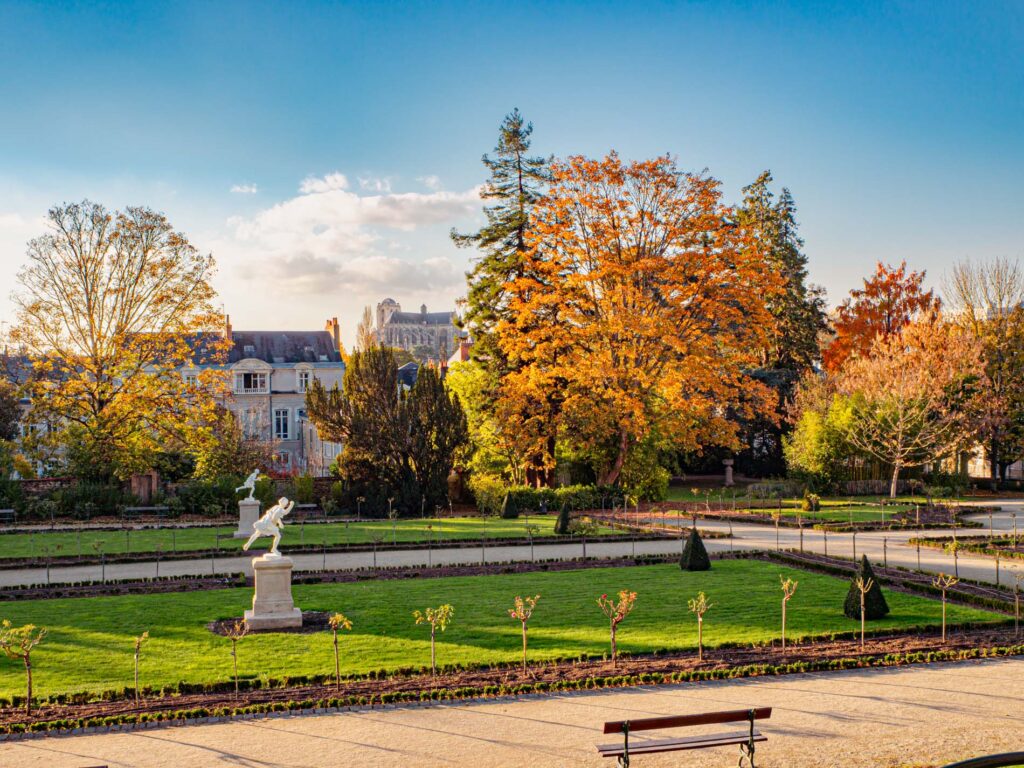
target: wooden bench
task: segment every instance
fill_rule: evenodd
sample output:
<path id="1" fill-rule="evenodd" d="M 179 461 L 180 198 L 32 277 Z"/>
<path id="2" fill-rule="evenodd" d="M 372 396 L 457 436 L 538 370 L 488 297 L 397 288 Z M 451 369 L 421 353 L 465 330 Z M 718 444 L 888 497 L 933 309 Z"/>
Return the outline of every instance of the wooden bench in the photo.
<path id="1" fill-rule="evenodd" d="M 620 766 L 628 768 L 631 756 L 635 755 L 739 745 L 741 750 L 740 767 L 754 768 L 755 743 L 766 741 L 767 737 L 756 730 L 754 721 L 770 718 L 772 708 L 755 708 L 679 716 L 661 717 L 609 722 L 604 723 L 603 734 L 623 734 L 623 744 L 596 745 L 601 757 L 616 757 Z M 630 734 L 639 731 L 659 730 L 746 721 L 748 728 L 740 731 L 679 738 L 647 739 L 630 744 Z"/>
<path id="2" fill-rule="evenodd" d="M 16 520 L 16 513 L 14 509 L 0 509 L 0 522 L 9 523 L 14 523 Z"/>

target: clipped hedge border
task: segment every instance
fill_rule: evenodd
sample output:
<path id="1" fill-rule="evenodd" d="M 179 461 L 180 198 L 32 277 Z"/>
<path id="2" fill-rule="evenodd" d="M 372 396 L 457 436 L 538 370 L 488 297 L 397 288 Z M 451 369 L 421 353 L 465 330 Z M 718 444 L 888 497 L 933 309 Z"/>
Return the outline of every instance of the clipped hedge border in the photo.
<path id="1" fill-rule="evenodd" d="M 923 651 L 773 665 L 761 664 L 710 670 L 689 670 L 670 673 L 647 673 L 593 677 L 581 679 L 508 685 L 494 685 L 386 693 L 377 695 L 295 700 L 234 707 L 198 708 L 147 713 L 124 713 L 112 716 L 40 721 L 26 724 L 14 723 L 0 727 L 0 741 L 11 741 L 53 735 L 72 735 L 130 730 L 277 716 L 291 714 L 323 714 L 347 711 L 476 699 L 510 698 L 559 692 L 653 685 L 662 685 L 841 670 L 903 666 L 913 664 L 959 661 L 1024 655 L 1024 644 L 943 651 Z"/>

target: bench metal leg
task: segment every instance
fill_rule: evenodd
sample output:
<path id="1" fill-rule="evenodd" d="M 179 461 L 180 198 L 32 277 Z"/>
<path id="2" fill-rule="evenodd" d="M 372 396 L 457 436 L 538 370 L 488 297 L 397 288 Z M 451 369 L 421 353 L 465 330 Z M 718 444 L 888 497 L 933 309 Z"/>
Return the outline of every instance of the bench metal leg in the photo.
<path id="1" fill-rule="evenodd" d="M 617 758 L 617 762 L 620 768 L 629 768 L 630 763 L 629 752 L 629 723 L 627 720 L 623 725 L 622 731 L 624 740 L 623 754 Z"/>
<path id="2" fill-rule="evenodd" d="M 755 712 L 752 708 L 749 713 L 749 739 L 747 743 L 740 745 L 741 755 L 738 764 L 739 768 L 755 768 L 754 758 L 755 752 L 755 742 L 754 737 L 755 729 Z"/>

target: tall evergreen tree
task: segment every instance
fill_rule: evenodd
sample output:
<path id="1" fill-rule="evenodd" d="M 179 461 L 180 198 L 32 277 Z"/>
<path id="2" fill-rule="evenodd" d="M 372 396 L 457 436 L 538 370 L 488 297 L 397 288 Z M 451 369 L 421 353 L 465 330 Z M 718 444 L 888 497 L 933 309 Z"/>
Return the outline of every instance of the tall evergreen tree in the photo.
<path id="1" fill-rule="evenodd" d="M 502 122 L 493 156 L 485 154 L 481 160 L 491 176 L 483 186 L 482 198 L 492 203 L 484 208 L 487 223 L 474 233 L 451 232 L 452 240 L 460 247 L 476 247 L 481 254 L 467 275 L 468 294 L 461 322 L 473 339 L 472 356 L 485 372 L 486 399 L 492 412 L 502 380 L 514 367 L 496 342 L 495 331 L 500 322 L 512 319 L 508 304 L 507 285 L 523 275 L 523 264 L 532 207 L 540 198 L 549 179 L 549 158 L 529 155 L 533 126 L 524 119 L 518 109 L 514 109 Z M 547 449 L 550 456 L 527 458 L 526 479 L 534 484 L 550 484 L 555 440 L 551 437 Z M 557 402 L 543 404 L 548 409 L 558 408 Z"/>
<path id="2" fill-rule="evenodd" d="M 753 375 L 772 388 L 778 397 L 774 418 L 757 418 L 746 422 L 744 432 L 747 446 L 740 458 L 745 470 L 764 475 L 783 474 L 785 467 L 782 449 L 782 437 L 789 429 L 783 417 L 791 401 L 799 378 L 820 361 L 819 335 L 828 329 L 823 288 L 807 283 L 807 260 L 796 222 L 796 205 L 788 189 L 783 188 L 777 199 L 770 188 L 774 177 L 766 170 L 751 184 L 743 189 L 744 199 L 737 212 L 738 224 L 752 232 L 757 247 L 771 266 L 783 279 L 783 290 L 768 300 L 768 309 L 776 321 L 776 329 L 769 343 L 760 350 L 761 365 Z"/>
<path id="3" fill-rule="evenodd" d="M 408 454 L 409 425 L 399 386 L 396 362 L 391 350 L 378 346 L 354 350 L 346 367 L 342 390 L 335 386 L 328 391 L 314 378 L 308 390 L 306 400 L 308 413 L 323 439 L 343 444 L 343 449 L 338 461 L 340 471 L 352 495 L 367 498 L 369 508 L 379 512 L 387 508 L 387 498 L 393 498 L 400 509 L 419 510 L 419 502 Z"/>
<path id="4" fill-rule="evenodd" d="M 424 364 L 419 369 L 416 381 L 404 403 L 409 427 L 409 458 L 422 502 L 429 509 L 447 504 L 447 480 L 453 468 L 457 453 L 468 441 L 467 419 L 456 395 L 447 391 L 436 369 Z"/>

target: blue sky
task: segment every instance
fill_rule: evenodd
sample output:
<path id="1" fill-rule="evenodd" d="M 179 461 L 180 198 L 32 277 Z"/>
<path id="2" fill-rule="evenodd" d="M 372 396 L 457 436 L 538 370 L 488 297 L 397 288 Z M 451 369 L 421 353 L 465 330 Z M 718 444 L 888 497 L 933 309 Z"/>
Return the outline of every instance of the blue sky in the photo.
<path id="1" fill-rule="evenodd" d="M 163 211 L 221 265 L 216 284 L 236 327 L 318 328 L 327 316 L 339 315 L 349 340 L 362 306 L 391 294 L 407 306 L 449 307 L 462 289 L 469 254 L 450 245 L 447 230 L 472 227 L 480 217 L 473 189 L 482 180 L 481 153 L 491 150 L 501 116 L 517 105 L 535 125 L 535 148 L 543 154 L 603 154 L 613 148 L 629 158 L 672 152 L 686 169 L 706 169 L 722 180 L 729 199 L 766 167 L 796 196 L 812 279 L 825 286 L 834 304 L 880 259 L 925 268 L 936 285 L 954 260 L 1023 255 L 1024 208 L 1018 184 L 1024 175 L 1024 2 L 823 3 L 255 3 L 36 4 L 0 1 L 0 286 L 11 286 L 28 238 L 42 231 L 41 217 L 52 203 L 89 197 L 113 207 L 142 203 Z M 0 320 L 11 319 L 6 289 L 0 297 Z"/>

